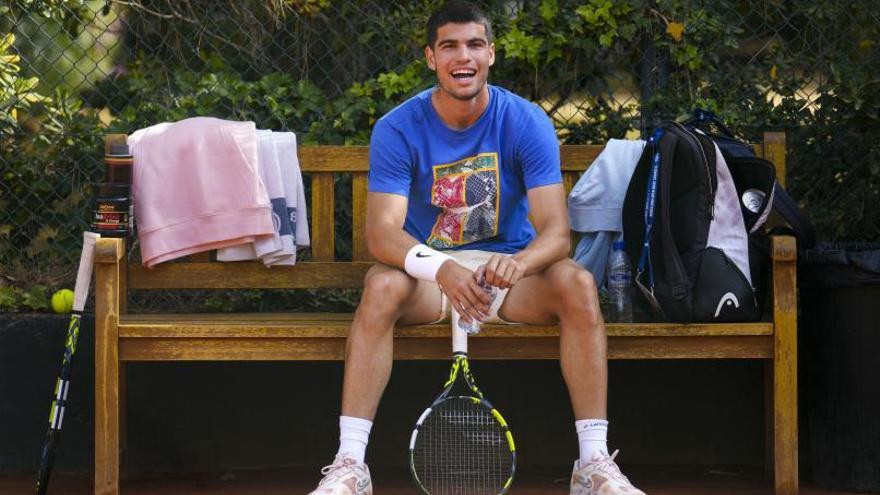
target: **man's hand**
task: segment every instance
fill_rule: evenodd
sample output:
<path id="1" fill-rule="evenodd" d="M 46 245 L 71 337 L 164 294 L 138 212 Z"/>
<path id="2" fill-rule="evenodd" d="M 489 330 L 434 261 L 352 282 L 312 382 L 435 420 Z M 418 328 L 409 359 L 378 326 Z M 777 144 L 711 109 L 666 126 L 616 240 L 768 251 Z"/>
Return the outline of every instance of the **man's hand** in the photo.
<path id="1" fill-rule="evenodd" d="M 482 321 L 490 310 L 491 298 L 480 286 L 475 273 L 451 259 L 442 264 L 436 276 L 436 280 L 441 289 L 447 297 L 450 304 L 460 314 L 462 321 L 468 323 L 473 320 Z"/>
<path id="2" fill-rule="evenodd" d="M 526 270 L 525 264 L 510 256 L 506 256 L 495 254 L 490 257 L 486 264 L 481 266 L 476 270 L 475 275 L 476 280 L 483 280 L 490 285 L 502 289 L 508 289 L 524 277 Z"/>

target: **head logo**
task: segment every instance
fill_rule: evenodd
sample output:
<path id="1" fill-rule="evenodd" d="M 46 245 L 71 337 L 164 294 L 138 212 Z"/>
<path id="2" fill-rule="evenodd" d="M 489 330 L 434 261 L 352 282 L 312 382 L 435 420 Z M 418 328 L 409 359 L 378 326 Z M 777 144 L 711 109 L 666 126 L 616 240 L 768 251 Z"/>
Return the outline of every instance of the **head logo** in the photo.
<path id="1" fill-rule="evenodd" d="M 714 316 L 716 318 L 718 318 L 721 311 L 725 306 L 729 307 L 732 306 L 738 309 L 740 305 L 738 300 L 735 295 L 731 292 L 726 292 L 721 298 L 717 306 Z"/>

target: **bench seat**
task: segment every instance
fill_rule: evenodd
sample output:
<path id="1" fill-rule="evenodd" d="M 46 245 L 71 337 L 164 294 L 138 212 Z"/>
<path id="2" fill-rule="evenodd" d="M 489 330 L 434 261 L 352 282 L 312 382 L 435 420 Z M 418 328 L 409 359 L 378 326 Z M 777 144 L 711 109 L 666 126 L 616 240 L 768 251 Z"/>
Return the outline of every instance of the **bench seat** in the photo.
<path id="1" fill-rule="evenodd" d="M 208 360 L 342 360 L 346 339 L 353 315 L 348 313 L 194 313 L 190 314 L 129 314 L 121 316 L 119 324 L 119 357 L 121 361 Z M 688 325 L 659 323 L 609 324 L 607 328 L 609 339 L 609 357 L 613 359 L 738 358 L 771 359 L 773 354 L 773 325 L 769 322 L 742 324 L 692 324 Z M 469 338 L 471 359 L 559 359 L 558 326 L 486 324 L 480 333 Z M 449 324 L 402 326 L 395 329 L 395 359 L 448 359 L 451 353 Z"/>

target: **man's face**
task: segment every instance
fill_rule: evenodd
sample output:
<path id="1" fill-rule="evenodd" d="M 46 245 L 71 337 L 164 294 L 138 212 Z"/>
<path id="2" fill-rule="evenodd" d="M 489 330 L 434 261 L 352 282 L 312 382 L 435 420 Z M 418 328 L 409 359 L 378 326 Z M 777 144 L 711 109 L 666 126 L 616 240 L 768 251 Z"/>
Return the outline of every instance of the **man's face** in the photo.
<path id="1" fill-rule="evenodd" d="M 437 40 L 433 47 L 426 47 L 425 51 L 428 67 L 436 72 L 440 89 L 454 98 L 461 100 L 468 100 L 477 96 L 484 88 L 488 77 L 489 67 L 495 62 L 494 44 L 489 44 L 484 25 L 472 22 L 463 24 L 449 23 L 440 27 L 437 32 Z"/>

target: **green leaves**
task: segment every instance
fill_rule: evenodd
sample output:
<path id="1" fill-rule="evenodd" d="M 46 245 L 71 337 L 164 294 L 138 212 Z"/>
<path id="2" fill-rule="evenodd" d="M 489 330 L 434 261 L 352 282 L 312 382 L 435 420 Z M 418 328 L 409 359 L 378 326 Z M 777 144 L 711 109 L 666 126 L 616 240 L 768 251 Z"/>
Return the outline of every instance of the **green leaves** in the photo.
<path id="1" fill-rule="evenodd" d="M 539 12 L 542 19 L 546 22 L 552 24 L 559 10 L 559 8 L 557 0 L 543 0 L 539 6 Z"/>
<path id="2" fill-rule="evenodd" d="M 12 53 L 15 37 L 11 32 L 0 38 L 0 134 L 6 133 L 11 134 L 18 130 L 19 120 L 25 117 L 33 104 L 51 101 L 51 99 L 39 93 L 35 89 L 39 83 L 39 79 L 35 77 L 23 77 L 19 74 L 21 70 L 20 57 L 17 53 Z"/>
<path id="3" fill-rule="evenodd" d="M 583 5 L 575 9 L 575 13 L 583 19 L 588 27 L 588 31 L 591 31 L 597 34 L 599 43 L 603 47 L 610 47 L 617 37 L 621 37 L 623 33 L 618 29 L 621 22 L 626 20 L 626 15 L 633 11 L 632 6 L 627 2 L 613 2 L 609 0 L 590 0 L 587 5 Z"/>
<path id="4" fill-rule="evenodd" d="M 358 145 L 368 144 L 373 125 L 378 118 L 409 97 L 430 85 L 430 75 L 423 60 L 416 60 L 399 71 L 384 72 L 375 78 L 351 85 L 340 99 L 328 102 L 324 109 L 322 116 L 311 124 L 306 141 L 315 144 L 335 144 Z"/>
<path id="5" fill-rule="evenodd" d="M 43 285 L 35 285 L 26 290 L 23 290 L 16 287 L 8 286 L 4 286 L 0 287 L 0 311 L 5 312 L 34 311 L 46 311 L 50 308 L 47 287 Z"/>
<path id="6" fill-rule="evenodd" d="M 540 50 L 543 44 L 542 40 L 534 36 L 529 35 L 525 33 L 515 26 L 498 41 L 507 58 L 522 60 L 526 62 L 534 67 L 538 67 Z"/>
<path id="7" fill-rule="evenodd" d="M 426 67 L 424 62 L 420 60 L 405 68 L 402 72 L 398 73 L 394 72 L 387 72 L 379 75 L 377 79 L 378 86 L 383 90 L 384 96 L 386 98 L 398 97 L 412 94 L 416 88 L 422 88 L 425 84 L 425 75 Z"/>
<path id="8" fill-rule="evenodd" d="M 28 309 L 34 311 L 38 311 L 47 310 L 49 307 L 49 300 L 47 296 L 47 288 L 43 285 L 36 285 L 20 293 L 21 299 L 21 305 L 24 309 Z"/>
<path id="9" fill-rule="evenodd" d="M 8 286 L 0 286 L 0 312 L 13 312 L 18 310 L 20 298 L 19 292 L 16 288 Z"/>

